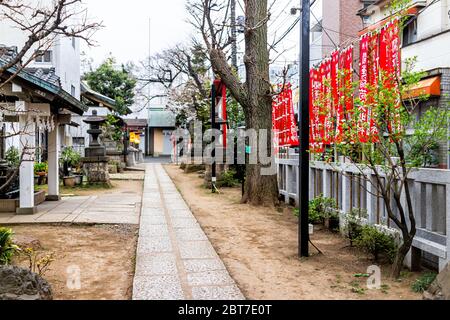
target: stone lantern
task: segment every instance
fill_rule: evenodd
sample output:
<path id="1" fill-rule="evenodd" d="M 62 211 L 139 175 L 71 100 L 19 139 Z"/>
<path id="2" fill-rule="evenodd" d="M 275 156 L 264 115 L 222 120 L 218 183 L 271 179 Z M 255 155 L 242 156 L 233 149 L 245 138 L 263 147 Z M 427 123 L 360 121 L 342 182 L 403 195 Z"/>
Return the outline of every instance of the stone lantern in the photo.
<path id="1" fill-rule="evenodd" d="M 106 155 L 106 148 L 100 144 L 99 137 L 102 132 L 101 127 L 106 121 L 105 118 L 98 116 L 95 109 L 90 117 L 82 121 L 90 125 L 90 129 L 86 132 L 91 135 L 90 143 L 88 148 L 85 148 L 85 157 L 81 159 L 84 171 L 88 179 L 88 183 L 104 183 L 110 185 L 110 179 L 108 169 L 108 165 L 109 159 Z"/>

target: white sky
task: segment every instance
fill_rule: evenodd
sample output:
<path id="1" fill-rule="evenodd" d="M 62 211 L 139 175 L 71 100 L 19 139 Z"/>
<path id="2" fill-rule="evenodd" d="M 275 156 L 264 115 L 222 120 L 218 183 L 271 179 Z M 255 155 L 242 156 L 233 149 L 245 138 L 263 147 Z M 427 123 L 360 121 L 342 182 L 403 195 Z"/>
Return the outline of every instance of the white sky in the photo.
<path id="1" fill-rule="evenodd" d="M 94 39 L 97 43 L 97 47 L 82 46 L 82 51 L 86 52 L 88 56 L 94 60 L 94 65 L 100 64 L 110 53 L 121 63 L 131 61 L 138 63 L 148 57 L 149 47 L 149 19 L 151 19 L 151 52 L 154 54 L 166 48 L 189 39 L 193 29 L 186 21 L 188 16 L 185 7 L 185 0 L 84 0 L 83 4 L 87 7 L 89 17 L 98 21 L 103 21 L 104 28 L 95 34 Z"/>

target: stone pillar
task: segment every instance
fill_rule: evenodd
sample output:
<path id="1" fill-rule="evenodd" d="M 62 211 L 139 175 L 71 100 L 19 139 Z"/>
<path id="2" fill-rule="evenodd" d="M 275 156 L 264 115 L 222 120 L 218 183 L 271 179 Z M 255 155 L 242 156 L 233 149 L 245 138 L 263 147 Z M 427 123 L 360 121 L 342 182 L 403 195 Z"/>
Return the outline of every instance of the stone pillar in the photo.
<path id="1" fill-rule="evenodd" d="M 20 124 L 20 148 L 24 155 L 23 160 L 20 166 L 20 205 L 17 209 L 17 214 L 35 214 L 37 211 L 34 200 L 34 171 L 35 149 L 35 125 L 32 119 L 27 116 L 20 116 L 19 122 Z"/>
<path id="2" fill-rule="evenodd" d="M 59 164 L 60 142 L 60 136 L 58 130 L 58 124 L 56 121 L 54 130 L 51 132 L 49 132 L 48 139 L 48 195 L 46 199 L 48 201 L 60 201 L 60 193 Z"/>
<path id="3" fill-rule="evenodd" d="M 350 176 L 343 171 L 342 180 L 342 203 L 344 215 L 350 213 L 352 209 L 351 198 L 352 189 L 351 188 L 351 176 Z"/>
<path id="4" fill-rule="evenodd" d="M 441 272 L 446 266 L 446 264 L 450 262 L 450 184 L 447 184 L 446 187 L 446 234 L 447 236 L 446 261 L 440 261 L 440 262 L 439 268 Z"/>
<path id="5" fill-rule="evenodd" d="M 325 198 L 331 198 L 332 196 L 331 190 L 332 178 L 331 173 L 332 175 L 332 171 L 325 168 L 323 170 L 323 194 Z"/>

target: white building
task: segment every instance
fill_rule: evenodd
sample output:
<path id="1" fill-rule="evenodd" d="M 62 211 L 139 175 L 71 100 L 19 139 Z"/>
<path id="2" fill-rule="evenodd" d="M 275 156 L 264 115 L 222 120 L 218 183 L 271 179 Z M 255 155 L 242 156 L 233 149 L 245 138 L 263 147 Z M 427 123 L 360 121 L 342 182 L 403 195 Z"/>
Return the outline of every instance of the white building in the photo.
<path id="1" fill-rule="evenodd" d="M 61 88 L 78 100 L 80 100 L 80 42 L 78 38 L 70 38 L 59 35 L 57 35 L 49 48 L 39 56 L 33 60 L 26 66 L 27 71 L 39 77 L 50 78 L 54 81 L 58 81 Z M 3 18 L 0 22 L 0 46 L 9 47 L 16 47 L 18 51 L 22 48 L 27 40 L 28 34 L 24 32 L 15 24 L 11 21 Z M 69 146 L 73 145 L 69 130 L 70 126 L 65 125 L 59 128 L 61 141 L 62 145 Z M 24 64 L 39 48 L 34 45 L 29 51 L 22 61 Z M 13 145 L 17 147 L 19 143 L 17 139 L 7 139 L 6 148 Z M 39 138 L 41 143 L 45 144 L 46 140 L 44 133 L 41 133 Z M 49 0 L 39 2 L 43 6 L 51 1 Z M 13 131 L 18 129 L 10 127 L 5 131 Z"/>

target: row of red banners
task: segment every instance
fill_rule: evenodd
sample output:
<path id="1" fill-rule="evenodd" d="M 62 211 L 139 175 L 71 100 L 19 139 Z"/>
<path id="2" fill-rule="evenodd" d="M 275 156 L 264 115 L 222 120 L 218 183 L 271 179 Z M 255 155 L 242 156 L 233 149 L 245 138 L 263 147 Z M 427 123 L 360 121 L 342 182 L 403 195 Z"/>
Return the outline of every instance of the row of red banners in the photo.
<path id="1" fill-rule="evenodd" d="M 401 65 L 399 28 L 399 20 L 395 19 L 387 24 L 380 30 L 363 35 L 359 43 L 360 53 L 359 76 L 360 74 L 359 94 L 358 119 L 355 120 L 355 106 L 353 74 L 353 67 L 354 47 L 350 45 L 347 49 L 333 51 L 331 58 L 325 59 L 317 68 L 310 70 L 310 152 L 315 153 L 322 153 L 327 145 L 354 142 L 357 138 L 360 143 L 373 143 L 378 141 L 379 137 L 376 110 L 376 97 L 379 92 L 379 86 L 396 91 L 398 80 L 400 76 Z M 394 114 L 389 115 L 389 129 L 393 132 L 400 129 L 399 112 L 389 111 Z M 400 92 L 394 95 L 396 105 L 400 108 Z M 352 134 L 356 129 L 357 135 Z"/>
<path id="2" fill-rule="evenodd" d="M 284 89 L 280 86 L 277 88 L 282 92 L 277 95 L 273 102 L 273 122 L 274 138 L 275 148 L 284 147 L 294 147 L 299 145 L 299 140 L 297 123 L 295 118 L 294 109 L 292 88 L 290 84 L 286 84 Z"/>

